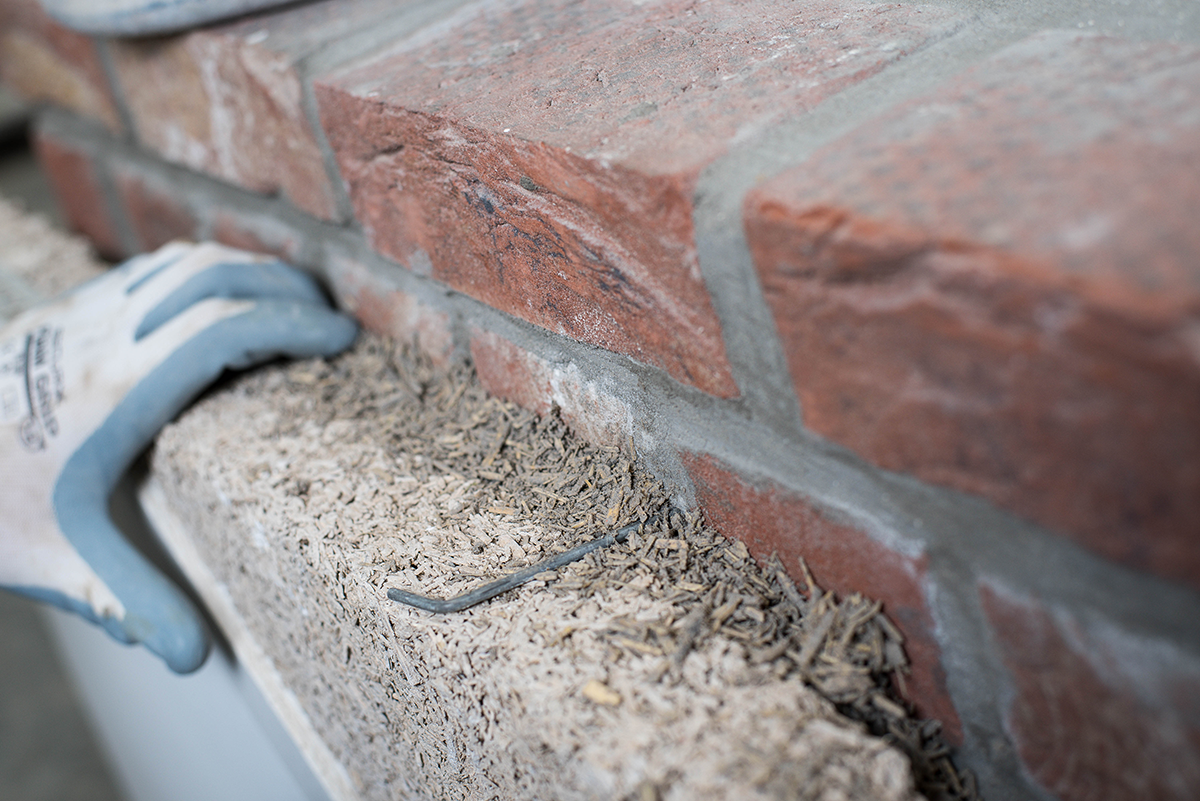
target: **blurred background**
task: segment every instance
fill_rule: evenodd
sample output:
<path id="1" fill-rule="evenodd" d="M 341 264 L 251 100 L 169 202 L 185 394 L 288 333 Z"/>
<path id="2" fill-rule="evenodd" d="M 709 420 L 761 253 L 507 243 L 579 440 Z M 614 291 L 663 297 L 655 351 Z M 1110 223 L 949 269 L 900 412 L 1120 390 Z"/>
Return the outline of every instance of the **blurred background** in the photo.
<path id="1" fill-rule="evenodd" d="M 186 677 L 177 676 L 142 648 L 123 646 L 83 620 L 0 590 L 0 801 L 240 801 L 326 801 L 328 795 L 250 677 L 236 664 L 227 645 L 218 639 L 204 668 Z M 31 153 L 27 136 L 28 111 L 0 86 L 0 197 L 46 219 L 61 231 L 63 224 L 47 184 Z M 156 541 L 133 498 L 138 472 L 134 469 L 114 494 L 111 511 L 120 528 L 140 550 L 181 584 L 186 584 Z"/>
<path id="2" fill-rule="evenodd" d="M 16 801 L 92 799 L 106 801 L 123 798 L 107 765 L 73 688 L 61 664 L 42 613 L 34 603 L 0 590 L 0 798 Z M 0 88 L 0 195 L 52 220 L 58 227 L 62 224 L 48 189 L 28 146 L 26 135 L 27 112 L 7 91 Z"/>

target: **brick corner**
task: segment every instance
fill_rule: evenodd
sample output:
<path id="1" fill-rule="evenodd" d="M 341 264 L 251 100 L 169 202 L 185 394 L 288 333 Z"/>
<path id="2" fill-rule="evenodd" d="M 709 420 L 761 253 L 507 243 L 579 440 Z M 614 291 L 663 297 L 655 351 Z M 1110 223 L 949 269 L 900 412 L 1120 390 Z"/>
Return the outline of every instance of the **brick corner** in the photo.
<path id="1" fill-rule="evenodd" d="M 955 12 L 824 0 L 799 13 L 789 6 L 762 0 L 739 4 L 645 5 L 623 10 L 599 0 L 555 1 L 466 11 L 442 31 L 318 77 L 313 85 L 325 132 L 338 160 L 357 214 L 377 251 L 404 264 L 419 252 L 428 257 L 434 277 L 459 291 L 545 329 L 634 358 L 717 397 L 734 398 L 739 394 L 725 350 L 722 328 L 701 274 L 693 227 L 694 195 L 701 172 L 741 137 L 814 105 L 956 28 L 962 20 Z"/>
<path id="2" fill-rule="evenodd" d="M 166 160 L 263 195 L 280 194 L 299 209 L 326 221 L 338 217 L 336 197 L 321 149 L 304 111 L 302 79 L 291 58 L 249 38 L 242 32 L 217 26 L 162 39 L 114 41 L 111 49 L 119 83 L 140 141 Z"/>

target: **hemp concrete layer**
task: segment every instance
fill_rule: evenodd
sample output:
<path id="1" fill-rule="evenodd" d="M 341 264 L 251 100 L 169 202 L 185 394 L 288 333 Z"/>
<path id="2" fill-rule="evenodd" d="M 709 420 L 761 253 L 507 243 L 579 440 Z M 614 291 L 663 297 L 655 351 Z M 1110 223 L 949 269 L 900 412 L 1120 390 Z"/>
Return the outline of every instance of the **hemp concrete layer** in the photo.
<path id="1" fill-rule="evenodd" d="M 681 580 L 664 588 L 662 566 L 613 581 L 586 561 L 462 613 L 439 616 L 396 604 L 384 596 L 391 586 L 447 597 L 564 548 L 571 535 L 510 507 L 493 505 L 482 482 L 390 449 L 382 421 L 406 412 L 404 383 L 347 390 L 347 383 L 381 381 L 380 348 L 363 347 L 341 360 L 338 374 L 319 361 L 262 369 L 210 395 L 161 434 L 153 459 L 153 474 L 251 631 L 363 798 L 710 798 L 915 799 L 910 764 L 899 751 L 838 714 L 829 701 L 719 626 L 674 659 L 651 639 L 637 643 L 619 632 L 687 627 L 688 621 L 674 621 L 676 595 L 702 590 Z M 623 556 L 655 554 L 653 534 L 638 533 Z M 339 402 L 343 393 L 368 392 L 368 405 Z M 741 544 L 724 543 L 733 561 L 749 562 Z M 501 477 L 508 469 L 501 458 L 479 475 Z M 617 518 L 616 508 L 596 510 L 596 519 Z M 518 409 L 507 405 L 519 430 Z"/>
<path id="2" fill-rule="evenodd" d="M 45 219 L 27 213 L 8 199 L 0 198 L 0 273 L 0 322 L 7 320 L 33 305 L 100 274 L 103 266 L 91 255 L 87 244 L 79 239 L 69 238 L 56 231 Z"/>

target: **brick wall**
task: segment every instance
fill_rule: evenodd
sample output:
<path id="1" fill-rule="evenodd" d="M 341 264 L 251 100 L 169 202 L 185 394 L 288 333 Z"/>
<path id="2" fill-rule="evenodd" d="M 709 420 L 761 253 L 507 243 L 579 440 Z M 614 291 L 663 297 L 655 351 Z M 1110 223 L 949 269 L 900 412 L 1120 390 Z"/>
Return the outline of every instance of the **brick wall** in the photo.
<path id="1" fill-rule="evenodd" d="M 277 254 L 325 276 L 338 299 L 372 329 L 415 341 L 441 361 L 470 356 L 489 389 L 541 412 L 557 408 L 576 430 L 595 441 L 633 443 L 680 494 L 762 559 L 777 551 L 798 577 L 802 557 L 825 587 L 877 596 L 905 635 L 913 667 L 903 686 L 917 712 L 939 718 L 989 798 L 1200 798 L 1200 166 L 1200 5 L 1182 0 L 1140 5 L 1059 1 L 998 10 L 969 0 L 919 4 L 553 0 L 328 0 L 160 40 L 94 41 L 56 28 L 27 0 L 0 1 L 0 80 L 42 104 L 35 145 L 70 222 L 114 258 L 179 237 L 205 237 Z"/>

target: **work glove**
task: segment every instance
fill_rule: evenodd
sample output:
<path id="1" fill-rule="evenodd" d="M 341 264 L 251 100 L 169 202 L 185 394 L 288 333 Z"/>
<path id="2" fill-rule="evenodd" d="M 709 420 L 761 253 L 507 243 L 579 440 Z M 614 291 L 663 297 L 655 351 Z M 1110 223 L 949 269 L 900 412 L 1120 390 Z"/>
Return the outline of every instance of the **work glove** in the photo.
<path id="1" fill-rule="evenodd" d="M 107 36 L 136 36 L 159 35 L 183 30 L 289 3 L 296 0 L 41 0 L 42 8 L 66 27 L 86 33 Z"/>
<path id="2" fill-rule="evenodd" d="M 152 254 L 138 257 L 44 305 L 28 310 L 0 329 L 0 586 L 80 614 L 125 643 L 142 643 L 177 673 L 198 669 L 208 653 L 208 637 L 201 618 L 186 596 L 127 543 L 108 516 L 108 500 L 119 478 L 159 430 L 227 368 L 243 368 L 279 355 L 302 357 L 333 354 L 349 346 L 357 334 L 355 323 L 330 309 L 315 281 L 278 261 L 213 244 L 172 243 Z"/>

